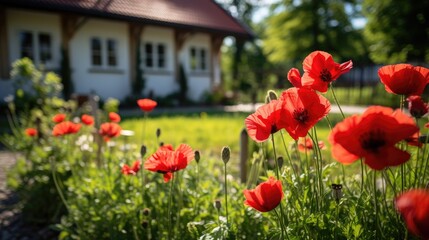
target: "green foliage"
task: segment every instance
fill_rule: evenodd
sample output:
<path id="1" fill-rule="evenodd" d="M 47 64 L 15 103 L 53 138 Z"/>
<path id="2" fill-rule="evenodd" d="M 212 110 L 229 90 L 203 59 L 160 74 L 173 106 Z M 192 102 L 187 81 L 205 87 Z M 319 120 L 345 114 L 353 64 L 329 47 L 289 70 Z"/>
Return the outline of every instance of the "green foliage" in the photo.
<path id="1" fill-rule="evenodd" d="M 429 61 L 429 49 L 428 45 L 429 37 L 429 27 L 427 23 L 429 16 L 429 1 L 406 1 L 376 0 L 365 0 L 363 3 L 363 12 L 368 20 L 364 32 L 369 44 L 370 54 L 371 59 L 377 63 L 391 64 L 401 62 L 414 62 L 423 63 Z"/>
<path id="2" fill-rule="evenodd" d="M 111 112 L 117 112 L 119 111 L 119 107 L 120 101 L 114 98 L 108 98 L 105 102 L 103 106 L 103 110 L 108 113 Z"/>
<path id="3" fill-rule="evenodd" d="M 141 54 L 140 45 L 140 41 L 138 38 L 137 43 L 137 48 L 138 50 L 136 54 L 136 77 L 133 83 L 133 87 L 132 90 L 134 95 L 139 96 L 143 93 L 142 92 L 145 88 L 145 84 L 144 73 L 142 67 Z"/>
<path id="4" fill-rule="evenodd" d="M 70 97 L 74 91 L 74 87 L 72 79 L 72 72 L 71 68 L 70 63 L 69 49 L 63 47 L 61 50 L 61 67 L 60 72 L 62 79 L 62 83 L 64 87 L 63 89 L 63 93 L 66 98 Z"/>
<path id="5" fill-rule="evenodd" d="M 188 84 L 188 79 L 186 73 L 182 64 L 180 64 L 179 69 L 179 80 L 178 78 L 179 86 L 179 90 L 178 94 L 179 96 L 179 100 L 181 104 L 185 104 L 186 103 L 188 98 L 187 95 L 189 87 Z"/>
<path id="6" fill-rule="evenodd" d="M 339 0 L 333 1 L 317 1 L 306 0 L 302 1 L 285 1 L 273 6 L 271 14 L 264 26 L 266 31 L 263 36 L 265 52 L 272 63 L 287 65 L 287 67 L 297 67 L 309 53 L 315 50 L 321 50 L 326 51 L 337 57 L 339 61 L 347 60 L 352 56 L 356 59 L 365 54 L 365 50 L 362 37 L 359 31 L 353 29 L 349 15 L 345 12 L 346 1 Z"/>

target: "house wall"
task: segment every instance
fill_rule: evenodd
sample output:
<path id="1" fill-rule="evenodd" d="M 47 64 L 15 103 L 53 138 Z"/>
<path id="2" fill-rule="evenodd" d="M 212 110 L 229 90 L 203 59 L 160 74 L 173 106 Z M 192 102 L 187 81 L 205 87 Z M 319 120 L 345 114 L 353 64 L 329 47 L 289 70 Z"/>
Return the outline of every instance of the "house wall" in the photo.
<path id="1" fill-rule="evenodd" d="M 212 64 L 211 53 L 211 45 L 210 36 L 207 34 L 192 34 L 186 41 L 179 55 L 179 59 L 184 65 L 187 76 L 188 84 L 188 94 L 187 94 L 189 98 L 196 101 L 201 99 L 205 93 L 211 90 L 211 84 L 210 77 L 211 79 L 210 66 Z M 206 70 L 203 71 L 199 70 L 195 70 L 195 71 L 191 69 L 191 56 L 190 51 L 191 47 L 195 47 L 198 49 L 202 48 L 206 49 L 207 56 L 206 60 L 207 64 Z"/>
<path id="2" fill-rule="evenodd" d="M 174 53 L 175 49 L 174 40 L 174 30 L 166 28 L 158 27 L 146 26 L 142 32 L 141 41 L 141 52 L 142 50 L 141 58 L 142 56 L 141 64 L 143 69 L 145 82 L 145 88 L 142 95 L 147 96 L 152 94 L 156 97 L 157 96 L 163 97 L 174 92 L 178 90 L 178 86 L 175 80 L 175 72 Z M 144 58 L 144 44 L 149 42 L 153 44 L 164 44 L 166 47 L 165 52 L 166 50 L 166 65 L 164 69 L 157 69 L 156 67 L 151 69 L 145 67 Z"/>
<path id="3" fill-rule="evenodd" d="M 51 41 L 52 60 L 47 62 L 42 66 L 36 60 L 35 65 L 40 68 L 41 67 L 48 71 L 58 71 L 59 67 L 59 62 L 61 57 L 60 52 L 60 19 L 57 15 L 32 11 L 28 11 L 10 8 L 12 9 L 6 9 L 6 18 L 7 36 L 9 55 L 9 61 L 10 65 L 15 61 L 21 58 L 20 47 L 20 33 L 23 31 L 30 32 L 36 36 L 38 33 L 48 33 L 51 37 Z M 13 82 L 9 79 L 0 79 L 0 100 L 4 99 L 8 95 L 13 95 L 14 91 Z M 36 49 L 39 46 L 35 45 Z"/>
<path id="4" fill-rule="evenodd" d="M 111 97 L 122 100 L 130 94 L 130 75 L 128 70 L 129 60 L 128 56 L 129 52 L 128 28 L 127 23 L 96 19 L 89 19 L 74 35 L 70 42 L 70 60 L 72 68 L 72 78 L 74 82 L 74 89 L 77 94 L 85 94 L 94 93 L 98 95 L 103 99 Z M 91 39 L 94 37 L 100 39 L 105 49 L 107 39 L 112 39 L 116 41 L 117 47 L 117 67 L 108 67 L 106 63 L 107 61 L 106 51 L 103 52 L 103 65 L 99 67 L 92 66 L 91 57 Z"/>
<path id="5" fill-rule="evenodd" d="M 94 93 L 105 99 L 112 97 L 122 100 L 131 94 L 131 87 L 129 67 L 130 63 L 130 53 L 128 25 L 126 22 L 113 21 L 101 19 L 90 18 L 76 31 L 70 41 L 70 61 L 74 91 L 79 94 L 87 94 Z M 52 40 L 52 60 L 46 63 L 45 69 L 59 73 L 61 57 L 61 16 L 55 13 L 41 12 L 9 8 L 6 11 L 7 38 L 9 43 L 9 59 L 10 63 L 20 58 L 20 31 L 29 31 L 35 34 L 42 33 L 50 33 Z M 192 33 L 186 39 L 178 55 L 178 59 L 183 65 L 188 79 L 188 98 L 197 101 L 201 99 L 205 92 L 210 91 L 220 78 L 220 66 L 218 66 L 217 61 L 212 59 L 211 42 L 210 34 Z M 162 97 L 179 90 L 179 85 L 176 78 L 175 47 L 175 33 L 173 29 L 163 27 L 145 26 L 141 36 L 141 47 L 143 48 L 145 42 L 161 43 L 166 46 L 166 67 L 162 69 L 144 69 L 144 53 L 142 48 L 142 64 L 144 70 L 145 88 L 142 95 L 147 96 L 151 93 L 156 97 Z M 94 36 L 106 44 L 107 39 L 115 39 L 117 46 L 117 67 L 111 67 L 104 65 L 100 67 L 93 67 L 91 61 L 91 40 Z M 206 62 L 207 66 L 204 71 L 191 69 L 190 60 L 190 47 L 202 48 L 206 49 Z M 11 80 L 0 80 L 0 100 L 13 92 Z M 107 58 L 105 50 L 103 59 L 105 63 Z M 215 78 L 212 82 L 211 77 Z"/>

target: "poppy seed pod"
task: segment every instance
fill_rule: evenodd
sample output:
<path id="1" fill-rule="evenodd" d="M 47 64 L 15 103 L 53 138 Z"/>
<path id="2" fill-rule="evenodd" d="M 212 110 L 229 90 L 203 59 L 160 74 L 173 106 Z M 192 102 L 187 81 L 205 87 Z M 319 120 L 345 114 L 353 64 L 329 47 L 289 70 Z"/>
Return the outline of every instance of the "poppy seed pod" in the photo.
<path id="1" fill-rule="evenodd" d="M 269 102 L 271 101 L 269 96 L 267 95 L 266 94 L 265 100 L 265 104 L 271 103 Z"/>
<path id="2" fill-rule="evenodd" d="M 195 160 L 197 163 L 198 165 L 200 158 L 200 153 L 197 149 L 194 153 L 195 157 L 194 155 Z"/>
<path id="3" fill-rule="evenodd" d="M 230 156 L 230 148 L 226 146 L 224 147 L 223 147 L 221 155 L 221 157 L 224 163 L 227 164 L 229 162 Z"/>
<path id="4" fill-rule="evenodd" d="M 142 158 L 143 158 L 147 151 L 147 147 L 144 145 L 142 145 L 140 149 L 140 154 Z"/>

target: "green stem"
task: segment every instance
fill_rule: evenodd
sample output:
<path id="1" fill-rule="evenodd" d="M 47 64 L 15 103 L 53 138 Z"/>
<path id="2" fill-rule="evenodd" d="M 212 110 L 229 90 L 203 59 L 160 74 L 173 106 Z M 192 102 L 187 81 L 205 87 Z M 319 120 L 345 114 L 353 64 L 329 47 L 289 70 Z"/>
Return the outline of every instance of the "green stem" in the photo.
<path id="1" fill-rule="evenodd" d="M 172 224 L 172 213 L 171 208 L 173 196 L 174 184 L 175 180 L 174 176 L 171 180 L 169 192 L 168 210 L 168 238 L 169 240 L 172 239 L 172 231 L 173 233 Z"/>
<path id="2" fill-rule="evenodd" d="M 344 120 L 345 118 L 345 116 L 339 103 L 334 90 L 332 84 L 330 87 L 331 92 L 335 102 L 336 102 L 337 105 Z"/>
<path id="3" fill-rule="evenodd" d="M 275 144 L 274 138 L 274 134 L 271 134 L 271 138 L 273 147 L 274 157 L 276 165 L 276 175 L 278 180 L 281 181 L 279 167 L 277 160 L 277 156 Z M 280 215 L 279 219 L 281 226 L 282 235 L 282 239 L 284 239 L 283 232 L 285 232 L 284 222 L 284 215 L 282 203 L 280 201 Z"/>
<path id="4" fill-rule="evenodd" d="M 226 215 L 226 219 L 227 227 L 229 222 L 228 207 L 228 203 L 227 199 L 228 201 L 227 193 L 228 195 L 227 188 L 227 165 L 228 164 L 224 163 L 224 175 L 225 187 L 224 191 L 225 205 Z"/>
<path id="5" fill-rule="evenodd" d="M 70 210 L 69 206 L 67 202 L 59 185 L 59 184 L 56 173 L 56 166 L 53 160 L 51 158 L 51 163 L 52 179 L 53 177 L 54 184 L 58 193 L 59 194 L 61 199 L 67 210 L 68 211 Z"/>

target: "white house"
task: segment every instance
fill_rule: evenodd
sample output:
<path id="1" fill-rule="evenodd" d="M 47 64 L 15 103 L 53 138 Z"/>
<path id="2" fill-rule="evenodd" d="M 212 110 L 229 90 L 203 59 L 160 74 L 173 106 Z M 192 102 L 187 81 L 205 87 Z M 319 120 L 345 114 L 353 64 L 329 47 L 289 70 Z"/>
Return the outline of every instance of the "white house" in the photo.
<path id="1" fill-rule="evenodd" d="M 212 0 L 0 0 L 0 98 L 12 92 L 9 76 L 11 63 L 22 57 L 29 57 L 38 65 L 43 65 L 45 69 L 56 71 L 65 79 L 71 79 L 74 93 L 83 94 L 95 93 L 102 98 L 114 97 L 121 100 L 135 92 L 139 79 L 144 79 L 145 88 L 140 92 L 145 96 L 150 95 L 162 97 L 177 91 L 179 87 L 180 67 L 183 67 L 189 88 L 187 97 L 194 100 L 199 100 L 205 92 L 209 92 L 221 82 L 220 65 L 220 48 L 225 37 L 232 36 L 239 40 L 246 40 L 253 37 L 252 31 L 231 16 Z M 144 76 L 139 78 L 139 72 Z"/>

